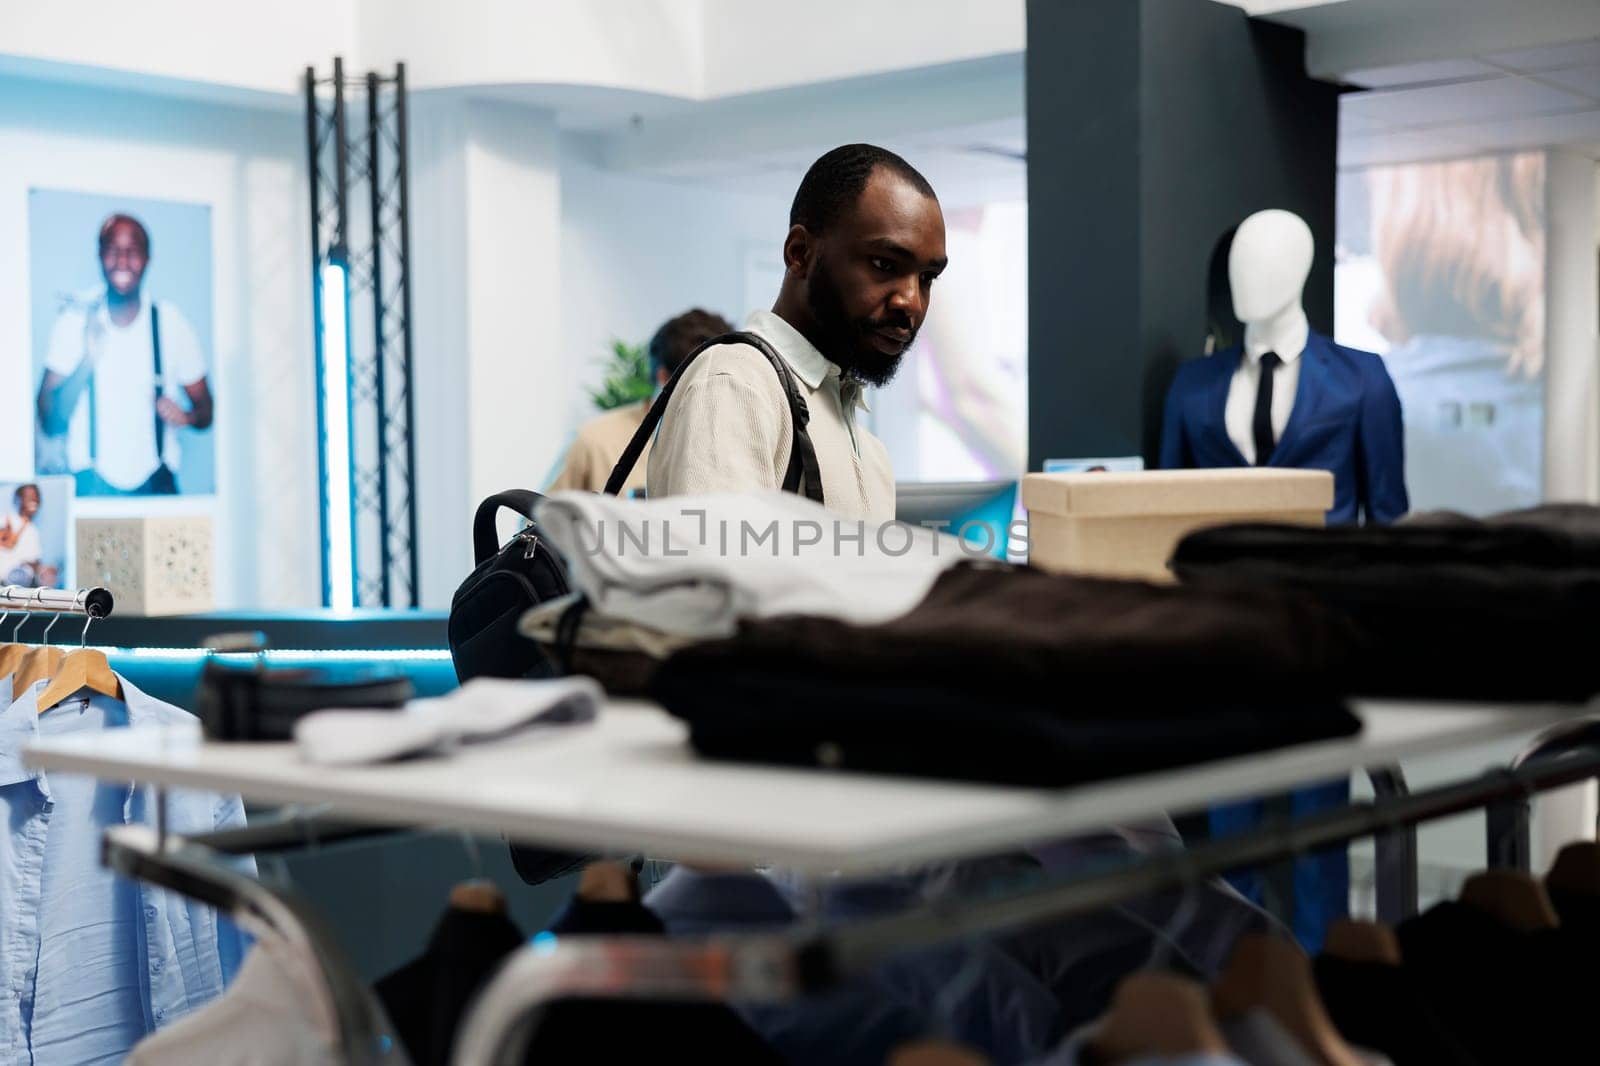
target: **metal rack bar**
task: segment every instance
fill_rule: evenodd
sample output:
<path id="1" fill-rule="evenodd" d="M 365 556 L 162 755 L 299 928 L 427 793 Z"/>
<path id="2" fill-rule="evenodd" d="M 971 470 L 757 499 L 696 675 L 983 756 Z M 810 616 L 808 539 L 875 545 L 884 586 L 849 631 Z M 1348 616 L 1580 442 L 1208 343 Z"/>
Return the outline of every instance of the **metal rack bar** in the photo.
<path id="1" fill-rule="evenodd" d="M 518 1064 L 541 1008 L 563 997 L 600 995 L 643 999 L 773 1001 L 823 991 L 901 952 L 925 945 L 1099 909 L 1126 900 L 1194 883 L 1200 879 L 1516 799 L 1600 776 L 1600 751 L 1571 749 L 1512 769 L 1490 772 L 1480 778 L 1322 813 L 1303 820 L 1271 823 L 1256 831 L 1220 839 L 1059 884 L 993 900 L 942 903 L 829 931 L 804 930 L 791 936 L 642 941 L 636 938 L 583 938 L 578 941 L 545 940 L 518 950 L 483 990 L 463 1024 L 452 1059 L 459 1066 Z"/>
<path id="2" fill-rule="evenodd" d="M 1489 806 L 1486 812 L 1486 851 L 1489 867 L 1527 871 L 1532 869 L 1531 824 L 1531 798 L 1526 794 L 1510 797 Z M 1600 723 L 1590 721 L 1558 726 L 1541 734 L 1531 745 L 1513 759 L 1512 768 L 1521 768 L 1565 753 L 1577 747 L 1600 748 Z"/>
<path id="3" fill-rule="evenodd" d="M 265 929 L 308 946 L 316 958 L 336 1016 L 343 1061 L 356 1066 L 377 1066 L 388 1059 L 390 1045 L 380 1020 L 372 1009 L 355 970 L 314 908 L 288 891 L 272 889 L 244 873 L 229 867 L 218 853 L 187 840 L 151 833 L 146 827 L 134 825 L 108 828 L 102 840 L 102 864 L 118 874 L 211 905 L 240 923 L 246 931 L 258 936 Z"/>
<path id="4" fill-rule="evenodd" d="M 8 585 L 0 589 L 0 609 L 8 611 L 28 611 L 46 613 L 86 615 L 92 618 L 105 618 L 111 615 L 114 605 L 114 598 L 110 591 L 102 587 L 77 589 L 29 588 L 24 586 Z"/>
<path id="5" fill-rule="evenodd" d="M 1396 925 L 1417 913 L 1419 904 L 1419 860 L 1416 827 L 1413 823 L 1377 834 L 1375 838 L 1376 892 L 1376 914 L 1379 921 L 1392 925 Z M 1395 765 L 1382 767 L 1368 767 L 1367 774 L 1376 797 L 1381 802 L 1407 795 L 1409 791 L 1401 767 Z"/>

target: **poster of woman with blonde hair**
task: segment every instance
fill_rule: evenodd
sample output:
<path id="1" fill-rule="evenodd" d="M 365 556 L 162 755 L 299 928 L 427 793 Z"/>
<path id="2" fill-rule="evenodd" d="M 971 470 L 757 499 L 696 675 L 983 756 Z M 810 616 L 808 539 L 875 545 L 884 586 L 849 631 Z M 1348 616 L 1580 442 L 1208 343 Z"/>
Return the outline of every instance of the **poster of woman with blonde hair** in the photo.
<path id="1" fill-rule="evenodd" d="M 1406 477 L 1414 511 L 1445 509 L 1480 515 L 1535 505 L 1542 499 L 1545 334 L 1545 167 L 1542 153 L 1521 154 L 1373 168 L 1342 175 L 1337 298 L 1341 340 L 1382 352 L 1405 412 Z"/>

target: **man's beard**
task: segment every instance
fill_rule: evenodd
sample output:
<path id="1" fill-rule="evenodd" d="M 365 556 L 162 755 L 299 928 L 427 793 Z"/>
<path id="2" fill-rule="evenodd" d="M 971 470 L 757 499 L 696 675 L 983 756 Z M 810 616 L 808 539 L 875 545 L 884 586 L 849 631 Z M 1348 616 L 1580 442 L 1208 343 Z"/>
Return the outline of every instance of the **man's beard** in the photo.
<path id="1" fill-rule="evenodd" d="M 880 387 L 889 383 L 897 373 L 904 355 L 915 339 L 916 331 L 912 329 L 910 338 L 898 354 L 891 355 L 878 351 L 870 339 L 875 330 L 883 328 L 912 328 L 909 318 L 903 316 L 851 318 L 845 308 L 839 288 L 828 269 L 820 261 L 814 266 L 808 287 L 808 303 L 812 316 L 825 340 L 824 356 L 857 379 L 867 384 Z"/>

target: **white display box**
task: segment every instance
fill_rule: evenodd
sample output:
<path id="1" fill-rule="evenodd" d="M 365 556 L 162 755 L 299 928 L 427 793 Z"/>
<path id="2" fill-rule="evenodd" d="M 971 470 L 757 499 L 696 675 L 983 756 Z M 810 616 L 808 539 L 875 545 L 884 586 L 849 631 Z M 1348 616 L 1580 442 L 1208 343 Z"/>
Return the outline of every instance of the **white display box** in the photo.
<path id="1" fill-rule="evenodd" d="M 215 607 L 212 521 L 209 516 L 150 516 L 131 518 L 79 518 L 76 523 L 77 582 L 84 587 L 104 586 L 114 595 L 116 614 L 138 616 L 170 615 L 208 612 Z"/>

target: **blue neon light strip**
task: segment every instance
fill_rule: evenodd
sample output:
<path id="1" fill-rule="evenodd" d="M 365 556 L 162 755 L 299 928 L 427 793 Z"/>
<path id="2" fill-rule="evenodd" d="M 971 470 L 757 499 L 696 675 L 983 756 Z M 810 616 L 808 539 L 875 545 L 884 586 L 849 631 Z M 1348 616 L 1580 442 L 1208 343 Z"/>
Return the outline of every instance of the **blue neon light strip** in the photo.
<path id="1" fill-rule="evenodd" d="M 413 662 L 450 662 L 451 655 L 448 649 L 427 648 L 423 649 L 269 649 L 260 654 L 266 661 L 295 662 L 321 661 L 368 662 L 406 661 Z M 177 662 L 199 662 L 211 657 L 214 653 L 192 648 L 123 648 L 99 646 L 99 650 L 110 656 Z M 258 653 L 216 654 L 216 658 L 226 661 L 243 661 L 255 659 Z"/>
<path id="2" fill-rule="evenodd" d="M 352 486 L 351 412 L 349 383 L 350 359 L 347 274 L 343 264 L 330 260 L 320 271 L 323 297 L 323 380 L 320 384 L 325 402 L 324 446 L 326 486 L 324 524 L 327 534 L 328 607 L 349 612 L 354 606 L 354 504 Z"/>

